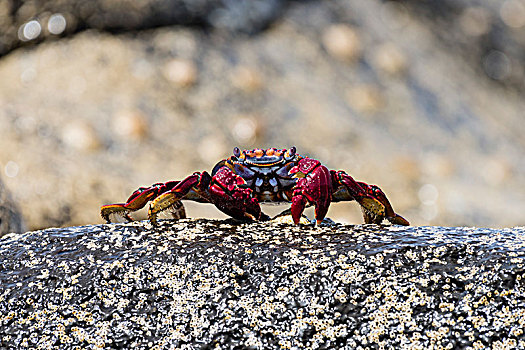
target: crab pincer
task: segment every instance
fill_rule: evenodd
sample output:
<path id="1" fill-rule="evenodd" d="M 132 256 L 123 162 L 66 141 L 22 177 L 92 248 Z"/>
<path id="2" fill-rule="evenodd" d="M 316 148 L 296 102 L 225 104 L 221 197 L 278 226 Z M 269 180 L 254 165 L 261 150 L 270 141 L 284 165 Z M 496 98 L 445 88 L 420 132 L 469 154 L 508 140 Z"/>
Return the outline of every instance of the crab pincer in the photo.
<path id="1" fill-rule="evenodd" d="M 237 175 L 228 168 L 223 166 L 215 175 L 212 180 L 209 190 L 209 200 L 217 206 L 223 212 L 235 218 L 242 219 L 259 220 L 261 217 L 261 209 L 258 201 L 253 195 L 253 191 L 246 186 L 246 182 L 241 176 Z"/>
<path id="2" fill-rule="evenodd" d="M 301 216 L 305 208 L 309 203 L 315 205 L 315 218 L 318 225 L 325 217 L 332 199 L 332 184 L 330 171 L 318 161 L 310 158 L 304 158 L 299 161 L 297 165 L 290 169 L 289 174 L 293 174 L 293 178 L 298 178 L 293 191 L 291 210 L 294 223 L 298 224 Z"/>
<path id="3" fill-rule="evenodd" d="M 374 196 L 374 191 L 369 191 L 369 185 L 363 182 L 357 182 L 349 175 L 343 171 L 336 171 L 332 170 L 331 172 L 333 184 L 339 188 L 343 187 L 347 192 L 349 196 L 358 202 L 361 206 L 366 223 L 380 223 L 385 216 L 385 207 L 383 203 Z M 335 195 L 337 198 L 337 191 Z"/>

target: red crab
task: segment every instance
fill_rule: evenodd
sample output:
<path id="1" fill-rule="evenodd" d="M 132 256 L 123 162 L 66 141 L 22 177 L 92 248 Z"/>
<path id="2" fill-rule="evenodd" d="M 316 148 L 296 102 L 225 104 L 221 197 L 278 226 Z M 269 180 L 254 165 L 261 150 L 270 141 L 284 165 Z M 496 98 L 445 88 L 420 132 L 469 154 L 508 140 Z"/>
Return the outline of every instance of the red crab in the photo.
<path id="1" fill-rule="evenodd" d="M 155 184 L 149 187 L 141 187 L 132 194 L 125 203 L 105 205 L 101 209 L 101 216 L 109 223 L 111 214 L 121 215 L 131 222 L 130 212 L 143 208 L 151 200 L 148 215 L 150 220 L 155 226 L 159 212 L 170 209 L 174 218 L 186 218 L 185 211 L 180 200 L 192 200 L 205 203 L 213 203 L 219 210 L 236 219 L 269 220 L 269 216 L 262 212 L 259 203 L 270 202 L 291 202 L 291 212 L 294 222 L 298 224 L 305 207 L 315 205 L 315 217 L 318 224 L 324 219 L 331 202 L 348 201 L 356 200 L 361 206 L 365 223 L 373 223 L 380 224 L 385 218 L 394 224 L 409 225 L 407 220 L 395 213 L 385 194 L 379 187 L 356 181 L 344 171 L 329 170 L 317 160 L 302 156 L 296 153 L 296 148 L 282 149 L 275 148 L 246 150 L 242 151 L 235 146 L 232 156 L 217 163 L 210 174 L 206 171 L 196 172 L 182 180 Z"/>

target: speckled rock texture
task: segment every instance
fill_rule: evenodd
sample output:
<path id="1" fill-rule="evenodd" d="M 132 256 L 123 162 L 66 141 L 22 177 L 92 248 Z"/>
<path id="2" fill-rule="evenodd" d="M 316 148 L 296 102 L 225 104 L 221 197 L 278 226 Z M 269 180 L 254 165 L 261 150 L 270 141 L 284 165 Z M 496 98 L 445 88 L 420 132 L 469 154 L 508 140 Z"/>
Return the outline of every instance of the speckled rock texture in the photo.
<path id="1" fill-rule="evenodd" d="M 358 225 L 294 226 L 278 222 L 241 224 L 228 220 L 165 220 L 156 228 L 145 222 L 50 229 L 6 236 L 0 240 L 0 348 L 40 347 L 61 349 L 90 348 L 272 349 L 385 348 L 438 349 L 525 348 L 525 290 L 524 286 L 525 228 L 496 229 Z"/>

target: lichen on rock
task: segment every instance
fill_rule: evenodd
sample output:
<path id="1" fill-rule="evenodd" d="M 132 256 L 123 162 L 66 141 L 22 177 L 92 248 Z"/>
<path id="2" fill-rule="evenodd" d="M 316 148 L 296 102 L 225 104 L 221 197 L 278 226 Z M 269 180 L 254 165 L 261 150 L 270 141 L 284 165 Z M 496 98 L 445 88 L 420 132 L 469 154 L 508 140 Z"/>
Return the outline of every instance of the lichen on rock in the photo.
<path id="1" fill-rule="evenodd" d="M 355 225 L 296 226 L 273 222 L 240 224 L 230 220 L 185 220 L 164 220 L 155 228 L 147 222 L 62 228 L 7 235 L 0 240 L 0 348 L 24 347 L 67 348 L 219 348 L 287 349 L 296 348 L 419 348 L 446 347 L 450 348 L 525 347 L 525 291 L 524 286 L 525 228 L 497 229 Z"/>

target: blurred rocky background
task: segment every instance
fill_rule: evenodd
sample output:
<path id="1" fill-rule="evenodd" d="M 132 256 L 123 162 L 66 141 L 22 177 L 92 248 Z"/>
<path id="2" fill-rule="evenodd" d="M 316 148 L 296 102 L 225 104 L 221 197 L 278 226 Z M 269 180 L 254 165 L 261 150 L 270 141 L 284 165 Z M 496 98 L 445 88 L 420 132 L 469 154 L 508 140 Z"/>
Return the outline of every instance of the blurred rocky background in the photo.
<path id="1" fill-rule="evenodd" d="M 11 195 L 1 180 L 0 181 L 0 236 L 5 233 L 14 232 L 23 232 L 25 228 L 23 222 L 20 211 L 17 205 L 13 200 Z"/>
<path id="2" fill-rule="evenodd" d="M 0 0 L 0 172 L 19 207 L 29 229 L 101 222 L 99 207 L 103 204 L 124 201 L 137 187 L 184 177 L 198 170 L 210 170 L 217 161 L 230 155 L 234 146 L 244 148 L 297 146 L 299 153 L 321 159 L 330 168 L 347 170 L 355 179 L 378 184 L 388 194 L 396 210 L 416 225 L 458 225 L 499 227 L 525 224 L 525 126 L 523 122 L 525 79 L 525 0 L 370 1 L 156 0 L 32 1 Z M 328 215 L 337 222 L 362 223 L 357 203 L 333 204 Z M 211 205 L 188 204 L 190 217 L 225 217 Z"/>

